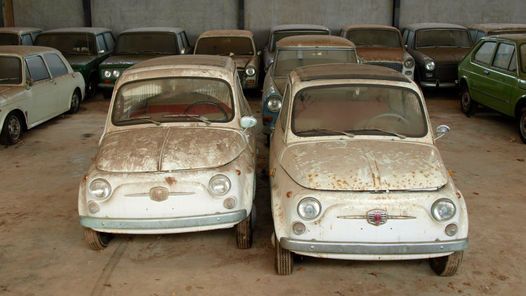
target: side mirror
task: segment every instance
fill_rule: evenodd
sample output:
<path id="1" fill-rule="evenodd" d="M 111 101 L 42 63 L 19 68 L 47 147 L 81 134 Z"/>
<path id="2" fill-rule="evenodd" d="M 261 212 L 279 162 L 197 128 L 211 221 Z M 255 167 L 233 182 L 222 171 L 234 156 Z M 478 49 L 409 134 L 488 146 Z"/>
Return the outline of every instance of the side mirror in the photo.
<path id="1" fill-rule="evenodd" d="M 435 135 L 435 140 L 437 140 L 448 134 L 450 131 L 450 127 L 446 125 L 440 125 L 436 128 Z"/>
<path id="2" fill-rule="evenodd" d="M 98 54 L 104 54 L 105 52 L 106 51 L 102 49 L 98 51 Z"/>
<path id="3" fill-rule="evenodd" d="M 240 120 L 240 126 L 244 129 L 252 128 L 252 127 L 256 126 L 257 122 L 256 118 L 252 116 L 243 116 Z"/>

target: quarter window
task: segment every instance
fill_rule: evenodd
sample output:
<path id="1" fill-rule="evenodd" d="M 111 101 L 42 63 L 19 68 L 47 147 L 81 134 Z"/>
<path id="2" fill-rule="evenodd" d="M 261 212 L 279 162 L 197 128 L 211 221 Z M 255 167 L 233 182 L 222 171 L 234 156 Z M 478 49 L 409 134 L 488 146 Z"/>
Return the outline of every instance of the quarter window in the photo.
<path id="1" fill-rule="evenodd" d="M 498 68 L 504 69 L 508 69 L 511 60 L 515 50 L 514 46 L 509 44 L 501 43 L 498 48 L 494 58 L 493 65 L 494 66 Z"/>
<path id="2" fill-rule="evenodd" d="M 522 44 L 520 47 L 520 51 L 521 63 L 522 72 L 525 72 L 526 74 L 526 44 Z"/>
<path id="3" fill-rule="evenodd" d="M 478 50 L 475 55 L 474 59 L 478 62 L 486 64 L 490 64 L 492 59 L 496 44 L 495 42 L 485 42 Z"/>
<path id="4" fill-rule="evenodd" d="M 104 50 L 105 53 L 108 49 L 104 40 L 104 39 L 103 35 L 97 35 L 96 37 L 98 50 Z"/>
<path id="5" fill-rule="evenodd" d="M 43 59 L 39 56 L 32 56 L 34 57 L 30 57 L 26 58 L 27 67 L 32 80 L 34 82 L 43 80 L 48 79 L 50 78 L 49 73 L 44 63 Z"/>
<path id="6" fill-rule="evenodd" d="M 32 39 L 30 34 L 24 34 L 23 36 L 22 34 L 21 40 L 22 38 L 21 42 L 22 40 L 22 45 L 32 45 L 33 43 Z"/>
<path id="7" fill-rule="evenodd" d="M 104 39 L 107 47 L 109 51 L 113 50 L 115 42 L 114 41 L 112 34 L 108 32 L 107 32 L 103 34 Z"/>
<path id="8" fill-rule="evenodd" d="M 68 73 L 68 70 L 66 66 L 59 56 L 55 54 L 45 54 L 44 56 L 48 65 L 50 71 L 53 77 L 56 77 L 64 75 Z"/>

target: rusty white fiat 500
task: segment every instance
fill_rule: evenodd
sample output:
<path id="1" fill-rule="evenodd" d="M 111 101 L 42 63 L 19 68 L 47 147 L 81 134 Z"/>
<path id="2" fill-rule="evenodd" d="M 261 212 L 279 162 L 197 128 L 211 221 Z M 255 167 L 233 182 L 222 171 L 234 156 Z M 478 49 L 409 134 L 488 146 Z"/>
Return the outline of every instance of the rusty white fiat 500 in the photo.
<path id="1" fill-rule="evenodd" d="M 252 241 L 253 204 L 255 181 L 255 143 L 254 128 L 256 121 L 243 94 L 234 62 L 231 58 L 215 56 L 171 56 L 148 60 L 126 70 L 116 84 L 106 124 L 95 160 L 80 184 L 78 206 L 81 225 L 85 228 L 84 237 L 90 247 L 97 250 L 106 247 L 113 233 L 148 234 L 181 233 L 235 227 L 238 248 L 250 248 Z"/>
<path id="2" fill-rule="evenodd" d="M 298 68 L 290 74 L 282 109 L 271 141 L 270 164 L 272 206 L 275 234 L 274 238 L 276 270 L 278 274 L 290 274 L 293 269 L 293 254 L 327 258 L 359 260 L 397 260 L 430 258 L 431 267 L 437 274 L 447 276 L 456 272 L 462 260 L 463 250 L 467 247 L 468 219 L 464 197 L 454 185 L 433 142 L 450 130 L 447 126 L 439 126 L 434 137 L 422 94 L 417 85 L 401 74 L 385 67 L 351 64 L 334 64 Z"/>

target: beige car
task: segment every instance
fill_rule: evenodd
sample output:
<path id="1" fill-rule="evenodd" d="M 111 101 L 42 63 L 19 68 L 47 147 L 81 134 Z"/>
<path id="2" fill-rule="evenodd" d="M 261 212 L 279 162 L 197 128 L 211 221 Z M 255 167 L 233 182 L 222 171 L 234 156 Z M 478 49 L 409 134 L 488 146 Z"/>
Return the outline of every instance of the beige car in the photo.
<path id="1" fill-rule="evenodd" d="M 257 51 L 253 38 L 252 32 L 245 30 L 211 30 L 201 34 L 197 40 L 195 45 L 194 54 L 213 55 L 229 56 L 234 59 L 243 89 L 254 89 L 258 87 L 260 69 L 260 58 L 261 52 Z"/>
<path id="2" fill-rule="evenodd" d="M 38 28 L 28 27 L 0 27 L 0 45 L 25 45 L 29 46 L 33 45 L 36 38 L 42 31 L 42 30 Z"/>
<path id="3" fill-rule="evenodd" d="M 65 112 L 76 113 L 79 109 L 80 103 L 84 97 L 84 81 L 81 74 L 73 71 L 69 64 L 59 51 L 48 47 L 26 46 L 0 46 L 0 125 L 2 129 L 0 135 L 0 143 L 6 145 L 14 144 L 20 140 L 23 132 Z"/>

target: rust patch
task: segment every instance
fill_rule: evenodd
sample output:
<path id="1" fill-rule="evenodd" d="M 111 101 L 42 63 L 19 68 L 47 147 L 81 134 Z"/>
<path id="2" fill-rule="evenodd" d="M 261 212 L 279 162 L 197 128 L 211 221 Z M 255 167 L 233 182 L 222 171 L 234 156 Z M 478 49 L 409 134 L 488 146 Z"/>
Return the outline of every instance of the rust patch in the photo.
<path id="1" fill-rule="evenodd" d="M 170 185 L 171 186 L 176 184 L 177 182 L 175 178 L 173 177 L 166 177 L 165 179 L 166 183 Z"/>
<path id="2" fill-rule="evenodd" d="M 286 194 L 287 199 L 288 198 L 291 198 L 292 196 L 292 191 L 288 191 Z"/>
<path id="3" fill-rule="evenodd" d="M 236 175 L 239 175 L 237 176 L 241 175 L 241 171 L 238 169 L 236 169 Z"/>

